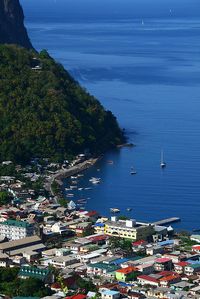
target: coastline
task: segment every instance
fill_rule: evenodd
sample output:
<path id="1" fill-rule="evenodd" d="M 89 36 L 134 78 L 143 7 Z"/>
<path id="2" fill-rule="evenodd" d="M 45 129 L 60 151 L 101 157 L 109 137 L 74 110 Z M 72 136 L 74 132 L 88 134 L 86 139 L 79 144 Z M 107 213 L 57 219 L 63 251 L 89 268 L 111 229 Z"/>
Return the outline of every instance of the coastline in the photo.
<path id="1" fill-rule="evenodd" d="M 61 169 L 51 176 L 50 177 L 46 182 L 45 184 L 45 188 L 49 193 L 50 191 L 51 196 L 56 197 L 56 193 L 55 195 L 52 189 L 52 185 L 55 181 L 60 185 L 62 185 L 61 179 L 67 178 L 73 175 L 75 175 L 85 170 L 86 170 L 96 164 L 96 162 L 101 158 L 99 157 L 97 158 L 91 158 L 83 162 L 79 163 L 76 165 L 66 169 Z"/>

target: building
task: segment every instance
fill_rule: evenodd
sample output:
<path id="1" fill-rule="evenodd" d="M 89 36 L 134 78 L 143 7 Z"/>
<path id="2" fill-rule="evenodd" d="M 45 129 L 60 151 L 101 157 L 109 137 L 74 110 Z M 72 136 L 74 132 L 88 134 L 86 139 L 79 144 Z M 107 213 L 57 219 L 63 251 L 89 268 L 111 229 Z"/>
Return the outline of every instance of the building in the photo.
<path id="1" fill-rule="evenodd" d="M 23 279 L 27 279 L 30 278 L 30 277 L 39 279 L 45 282 L 46 283 L 52 283 L 53 281 L 53 276 L 50 270 L 48 269 L 44 269 L 36 267 L 26 266 L 22 266 L 20 269 L 18 276 Z"/>
<path id="2" fill-rule="evenodd" d="M 185 267 L 189 265 L 189 263 L 184 261 L 180 261 L 182 262 L 176 263 L 174 264 L 174 268 L 175 272 L 179 274 L 183 274 L 184 272 Z"/>
<path id="3" fill-rule="evenodd" d="M 159 279 L 156 278 L 152 276 L 148 275 L 141 275 L 137 277 L 137 279 L 138 283 L 142 285 L 142 286 L 145 285 L 149 285 L 158 287 L 159 285 Z"/>
<path id="4" fill-rule="evenodd" d="M 0 224 L 0 235 L 4 237 L 6 237 L 10 240 L 16 240 L 31 236 L 33 236 L 34 232 L 34 227 L 33 225 L 23 221 L 13 220 L 7 220 Z"/>
<path id="5" fill-rule="evenodd" d="M 190 276 L 194 274 L 195 274 L 195 273 L 200 271 L 200 263 L 194 263 L 196 264 L 191 264 L 186 266 L 185 269 L 185 271 L 184 271 L 186 275 Z"/>
<path id="6" fill-rule="evenodd" d="M 26 252 L 31 252 L 29 251 L 36 252 L 40 252 L 45 249 L 45 247 L 41 240 L 38 236 L 31 236 L 33 237 L 28 237 L 21 239 L 13 241 L 8 242 L 0 243 L 0 252 L 2 253 L 6 253 L 10 256 L 18 255 L 19 254 L 23 255 Z"/>
<path id="7" fill-rule="evenodd" d="M 120 220 L 118 221 L 116 217 L 111 217 L 111 221 L 107 221 L 103 224 L 99 225 L 99 224 L 95 225 L 95 232 L 100 233 L 104 232 L 104 234 L 111 236 L 129 239 L 134 240 L 140 240 L 142 239 L 147 240 L 151 238 L 154 233 L 154 227 L 150 224 L 142 224 L 138 223 L 134 220 L 129 220 L 123 221 L 125 220 Z"/>
<path id="8" fill-rule="evenodd" d="M 120 298 L 120 293 L 118 291 L 108 290 L 103 290 L 101 293 L 101 298 L 104 299 L 116 299 Z"/>
<path id="9" fill-rule="evenodd" d="M 137 273 L 137 269 L 134 267 L 128 266 L 130 267 L 123 268 L 116 271 L 116 279 L 119 281 L 125 282 L 133 279 L 134 277 L 134 272 Z"/>
<path id="10" fill-rule="evenodd" d="M 168 258 L 159 258 L 157 259 L 156 260 L 154 265 L 154 269 L 157 271 L 168 271 L 169 269 L 169 272 L 172 268 L 172 260 Z"/>

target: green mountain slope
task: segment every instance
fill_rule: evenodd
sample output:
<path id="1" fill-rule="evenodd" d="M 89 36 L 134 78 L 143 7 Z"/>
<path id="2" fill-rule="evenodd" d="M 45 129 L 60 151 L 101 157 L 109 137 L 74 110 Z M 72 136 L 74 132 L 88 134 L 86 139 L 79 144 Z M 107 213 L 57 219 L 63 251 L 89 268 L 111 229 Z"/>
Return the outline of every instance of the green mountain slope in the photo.
<path id="1" fill-rule="evenodd" d="M 39 53 L 12 45 L 0 45 L 0 160 L 12 160 L 21 162 L 30 160 L 33 157 L 48 157 L 52 160 L 61 160 L 87 149 L 94 153 L 101 153 L 110 148 L 124 141 L 123 135 L 119 127 L 115 118 L 110 111 L 105 111 L 99 102 L 82 88 L 69 74 L 61 65 L 56 63 L 48 54 L 45 50 Z"/>

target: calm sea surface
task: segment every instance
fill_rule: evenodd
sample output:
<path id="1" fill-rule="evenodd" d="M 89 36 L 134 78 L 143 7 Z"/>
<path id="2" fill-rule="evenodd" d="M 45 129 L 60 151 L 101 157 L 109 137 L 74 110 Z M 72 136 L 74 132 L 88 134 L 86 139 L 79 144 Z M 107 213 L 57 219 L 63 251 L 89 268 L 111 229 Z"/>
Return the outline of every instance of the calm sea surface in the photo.
<path id="1" fill-rule="evenodd" d="M 137 145 L 133 148 L 126 148 L 107 153 L 97 166 L 87 172 L 84 177 L 79 180 L 79 187 L 91 187 L 88 179 L 92 176 L 100 177 L 102 182 L 91 190 L 75 192 L 75 199 L 82 198 L 87 198 L 86 208 L 99 210 L 102 214 L 109 215 L 109 207 L 116 207 L 120 209 L 122 214 L 127 214 L 137 219 L 150 221 L 175 216 L 181 217 L 182 222 L 174 226 L 184 229 L 200 228 L 200 6 L 199 1 L 164 1 L 160 8 L 157 1 L 152 0 L 151 6 L 148 1 L 111 0 L 107 1 L 91 0 L 58 1 L 48 0 L 23 0 L 27 26 L 32 41 L 36 49 L 47 49 L 56 60 L 62 63 L 78 81 L 100 100 L 102 104 L 116 115 L 121 126 L 125 128 L 130 141 Z M 160 154 L 163 148 L 167 166 L 165 170 L 160 170 Z M 137 171 L 137 175 L 131 176 L 129 171 L 132 165 Z M 129 207 L 133 208 L 131 212 L 125 211 Z M 114 164 L 108 164 L 107 160 L 112 160 Z"/>

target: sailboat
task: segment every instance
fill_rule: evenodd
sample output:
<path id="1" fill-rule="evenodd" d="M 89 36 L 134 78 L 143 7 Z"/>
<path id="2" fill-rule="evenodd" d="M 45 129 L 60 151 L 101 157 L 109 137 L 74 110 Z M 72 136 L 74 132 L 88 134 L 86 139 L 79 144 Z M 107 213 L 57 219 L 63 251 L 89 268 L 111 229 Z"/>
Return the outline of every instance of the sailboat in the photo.
<path id="1" fill-rule="evenodd" d="M 131 168 L 130 174 L 133 175 L 137 174 L 136 170 L 132 167 Z"/>
<path id="2" fill-rule="evenodd" d="M 161 168 L 165 168 L 166 167 L 166 163 L 164 162 L 164 158 L 163 149 L 161 152 L 161 159 L 160 166 Z"/>

